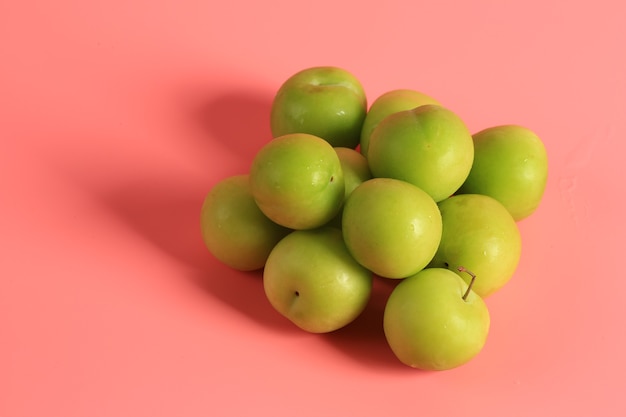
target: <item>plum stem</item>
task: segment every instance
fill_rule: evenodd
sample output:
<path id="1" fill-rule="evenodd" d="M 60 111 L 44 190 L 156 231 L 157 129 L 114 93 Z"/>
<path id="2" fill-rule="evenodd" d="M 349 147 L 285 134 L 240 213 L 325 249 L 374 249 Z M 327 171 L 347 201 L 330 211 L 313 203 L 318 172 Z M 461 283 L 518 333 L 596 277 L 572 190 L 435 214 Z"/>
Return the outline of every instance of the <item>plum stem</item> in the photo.
<path id="1" fill-rule="evenodd" d="M 462 298 L 465 301 L 467 301 L 467 298 L 471 290 L 473 285 L 476 278 L 476 275 L 472 272 L 468 270 L 464 267 L 460 266 L 457 268 L 459 272 L 464 272 L 470 275 L 471 279 L 465 292 Z"/>

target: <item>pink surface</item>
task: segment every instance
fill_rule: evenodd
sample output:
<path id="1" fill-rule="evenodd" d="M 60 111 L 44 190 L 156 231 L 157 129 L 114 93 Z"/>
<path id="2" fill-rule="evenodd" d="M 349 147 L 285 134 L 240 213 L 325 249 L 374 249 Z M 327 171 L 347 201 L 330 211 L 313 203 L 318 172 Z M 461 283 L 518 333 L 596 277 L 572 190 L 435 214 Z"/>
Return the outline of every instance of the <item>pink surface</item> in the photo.
<path id="1" fill-rule="evenodd" d="M 214 415 L 383 416 L 623 416 L 622 396 L 626 369 L 626 280 L 623 273 L 624 181 L 626 66 L 622 2 L 473 1 L 300 2 L 273 0 L 263 2 L 167 0 L 156 1 L 26 1 L 0 2 L 0 244 L 0 416 L 199 416 Z M 268 112 L 274 90 L 293 72 L 314 65 L 338 65 L 360 77 L 370 101 L 391 88 L 415 88 L 433 96 L 463 117 L 472 131 L 503 123 L 520 123 L 536 131 L 545 142 L 551 163 L 546 195 L 537 213 L 520 223 L 524 246 L 521 264 L 509 285 L 488 300 L 493 322 L 486 348 L 475 360 L 459 369 L 438 373 L 420 372 L 401 365 L 388 349 L 379 325 L 387 287 L 380 283 L 368 311 L 350 327 L 330 335 L 304 334 L 273 311 L 265 299 L 259 274 L 237 273 L 218 263 L 204 247 L 199 235 L 198 212 L 205 194 L 221 177 L 246 171 L 254 152 L 269 139 Z"/>

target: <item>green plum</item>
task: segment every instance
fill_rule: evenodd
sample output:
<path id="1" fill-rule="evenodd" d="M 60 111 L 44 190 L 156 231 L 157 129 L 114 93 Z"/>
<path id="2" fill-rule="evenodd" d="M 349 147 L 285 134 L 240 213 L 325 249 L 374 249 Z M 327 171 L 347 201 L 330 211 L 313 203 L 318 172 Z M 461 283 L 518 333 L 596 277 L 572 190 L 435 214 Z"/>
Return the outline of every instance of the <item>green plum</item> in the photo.
<path id="1" fill-rule="evenodd" d="M 472 289 L 484 299 L 505 285 L 514 274 L 521 256 L 521 237 L 515 220 L 503 205 L 491 197 L 478 194 L 464 194 L 453 196 L 438 203 L 442 216 L 443 230 L 440 245 L 428 267 L 444 267 L 458 272 L 461 277 L 468 279 L 468 275 L 457 271 L 460 266 L 473 272 L 477 277 Z"/>
<path id="2" fill-rule="evenodd" d="M 394 89 L 386 92 L 379 96 L 371 105 L 367 113 L 362 127 L 360 139 L 360 152 L 366 156 L 368 151 L 370 138 L 372 132 L 381 121 L 388 116 L 396 112 L 409 110 L 427 104 L 432 104 L 441 105 L 437 100 L 421 92 L 409 89 Z"/>
<path id="3" fill-rule="evenodd" d="M 374 178 L 364 182 L 351 192 L 344 205 L 342 220 L 344 239 L 350 252 L 357 261 L 381 277 L 400 279 L 416 273 L 427 265 L 435 254 L 441 238 L 442 228 L 442 219 L 437 205 L 429 195 L 419 188 L 407 182 L 389 178 Z"/>
<path id="4" fill-rule="evenodd" d="M 458 192 L 464 194 L 483 194 L 491 196 L 501 202 L 509 211 L 517 222 L 532 214 L 540 204 L 546 187 L 548 171 L 548 160 L 545 146 L 539 137 L 532 131 L 525 127 L 517 125 L 502 125 L 488 128 L 473 135 L 475 154 L 472 168 L 468 176 Z"/>
<path id="5" fill-rule="evenodd" d="M 340 160 L 344 176 L 345 190 L 344 202 L 355 188 L 363 182 L 372 178 L 366 158 L 358 151 L 352 148 L 336 147 L 335 149 Z M 343 205 L 337 214 L 328 224 L 332 226 L 341 228 L 342 222 Z"/>
<path id="6" fill-rule="evenodd" d="M 262 147 L 253 159 L 249 175 L 252 194 L 261 211 L 274 222 L 291 229 L 311 229 L 324 225 L 337 215 L 343 203 L 345 192 L 344 178 L 340 160 L 333 147 L 326 141 L 316 136 L 303 133 L 297 133 L 281 136 L 272 140 Z"/>
<path id="7" fill-rule="evenodd" d="M 359 316 L 368 303 L 372 290 L 373 278 L 372 273 L 355 261 L 348 252 L 339 229 L 329 227 L 322 227 L 317 229 L 295 231 L 285 237 L 274 247 L 267 260 L 263 275 L 264 291 L 271 305 L 282 315 L 304 330 L 314 333 L 327 333 L 346 326 Z"/>
<path id="8" fill-rule="evenodd" d="M 365 92 L 361 83 L 356 77 L 345 69 L 329 66 L 322 66 L 304 69 L 289 77 L 279 88 L 273 100 L 270 113 L 270 127 L 274 137 L 292 133 L 309 133 L 320 137 L 328 141 L 332 146 L 354 148 L 358 145 L 362 126 L 367 110 L 367 101 Z"/>
<path id="9" fill-rule="evenodd" d="M 448 269 L 438 268 L 427 268 L 401 281 L 392 291 L 385 306 L 383 324 L 386 339 L 392 351 L 401 362 L 411 367 L 426 370 L 446 370 L 458 367 L 470 361 L 482 350 L 486 342 L 490 325 L 490 314 L 484 301 L 456 274 Z"/>
<path id="10" fill-rule="evenodd" d="M 248 175 L 238 175 L 225 178 L 212 187 L 206 196 L 201 209 L 200 221 L 202 238 L 210 252 L 223 263 L 237 270 L 248 271 L 263 268 L 270 252 L 278 241 L 292 231 L 275 223 L 269 219 L 259 210 L 250 191 Z"/>
<path id="11" fill-rule="evenodd" d="M 373 131 L 370 140 L 367 156 L 371 171 L 374 177 L 386 177 L 399 179 L 412 183 L 426 192 L 437 202 L 452 195 L 464 182 L 472 167 L 474 148 L 471 135 L 463 120 L 447 108 L 430 104 L 392 114 L 383 119 Z"/>
<path id="12" fill-rule="evenodd" d="M 335 150 L 339 158 L 344 176 L 345 190 L 345 197 L 349 196 L 354 189 L 363 182 L 372 178 L 372 177 L 367 160 L 363 155 L 354 149 L 343 147 L 335 147 Z"/>

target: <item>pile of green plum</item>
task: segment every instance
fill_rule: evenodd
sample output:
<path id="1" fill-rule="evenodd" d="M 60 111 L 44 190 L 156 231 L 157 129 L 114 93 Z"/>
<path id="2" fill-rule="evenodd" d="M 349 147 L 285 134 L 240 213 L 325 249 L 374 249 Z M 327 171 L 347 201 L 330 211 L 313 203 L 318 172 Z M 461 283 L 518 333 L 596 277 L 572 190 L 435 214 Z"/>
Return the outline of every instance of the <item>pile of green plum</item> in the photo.
<path id="1" fill-rule="evenodd" d="M 354 75 L 339 67 L 310 67 L 294 74 L 283 83 L 273 99 L 269 121 L 273 137 L 256 153 L 248 173 L 222 179 L 209 191 L 201 209 L 201 233 L 208 249 L 219 261 L 240 271 L 262 270 L 265 296 L 276 311 L 305 331 L 316 333 L 333 332 L 353 322 L 367 307 L 375 279 L 396 280 L 384 307 L 383 328 L 388 345 L 400 362 L 418 369 L 443 370 L 457 367 L 473 359 L 484 347 L 490 327 L 490 315 L 484 299 L 503 287 L 514 274 L 520 259 L 521 239 L 517 222 L 533 213 L 539 205 L 546 185 L 548 164 L 545 146 L 535 132 L 518 125 L 491 126 L 472 135 L 461 117 L 425 93 L 408 89 L 391 90 L 378 97 L 369 107 L 363 86 Z"/>

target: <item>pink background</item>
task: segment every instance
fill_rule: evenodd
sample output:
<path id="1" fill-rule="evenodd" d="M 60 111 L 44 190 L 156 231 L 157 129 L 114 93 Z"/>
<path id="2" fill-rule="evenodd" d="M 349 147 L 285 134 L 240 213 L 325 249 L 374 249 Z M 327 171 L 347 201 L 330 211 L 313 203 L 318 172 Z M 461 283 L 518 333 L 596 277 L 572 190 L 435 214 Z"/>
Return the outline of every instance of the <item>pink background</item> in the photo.
<path id="1" fill-rule="evenodd" d="M 626 72 L 624 9 L 620 1 L 398 1 L 253 1 L 167 0 L 153 1 L 3 0 L 0 9 L 0 416 L 161 416 L 254 415 L 303 416 L 615 416 L 622 415 L 626 357 L 626 280 L 624 272 L 624 179 Z M 293 72 L 313 65 L 336 65 L 350 70 L 361 80 L 371 101 L 389 88 L 413 88 L 434 96 L 462 117 L 473 132 L 495 124 L 518 123 L 535 130 L 544 140 L 551 162 L 546 195 L 537 213 L 520 223 L 524 243 L 521 264 L 509 285 L 488 299 L 493 324 L 484 352 L 464 367 L 441 373 L 420 372 L 401 365 L 386 346 L 380 324 L 387 286 L 379 284 L 367 312 L 351 326 L 332 335 L 307 335 L 276 314 L 265 300 L 259 274 L 235 272 L 218 263 L 206 250 L 199 236 L 198 213 L 205 194 L 220 178 L 246 171 L 254 153 L 269 139 L 268 110 L 274 91 Z"/>

